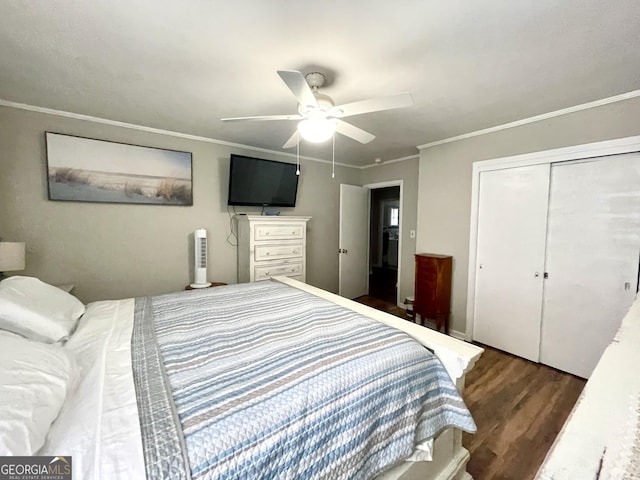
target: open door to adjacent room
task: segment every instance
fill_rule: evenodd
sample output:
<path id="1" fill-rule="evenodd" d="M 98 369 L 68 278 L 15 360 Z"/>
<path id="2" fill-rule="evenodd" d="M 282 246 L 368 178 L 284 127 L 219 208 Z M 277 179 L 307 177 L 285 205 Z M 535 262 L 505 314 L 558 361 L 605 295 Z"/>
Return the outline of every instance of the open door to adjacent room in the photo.
<path id="1" fill-rule="evenodd" d="M 398 267 L 399 263 L 400 211 L 400 186 L 395 186 L 371 189 L 370 203 L 369 246 L 369 284 L 368 295 L 396 304 L 397 300 Z"/>

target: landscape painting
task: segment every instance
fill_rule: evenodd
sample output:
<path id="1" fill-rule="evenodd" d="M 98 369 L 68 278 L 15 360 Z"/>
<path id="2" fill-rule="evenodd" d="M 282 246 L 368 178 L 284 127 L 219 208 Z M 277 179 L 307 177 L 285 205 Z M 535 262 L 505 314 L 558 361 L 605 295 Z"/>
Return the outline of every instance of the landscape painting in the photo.
<path id="1" fill-rule="evenodd" d="M 186 206 L 193 205 L 192 190 L 192 157 L 191 153 L 98 140 L 56 133 L 46 132 L 48 183 L 49 200 L 160 205 L 175 205 Z"/>

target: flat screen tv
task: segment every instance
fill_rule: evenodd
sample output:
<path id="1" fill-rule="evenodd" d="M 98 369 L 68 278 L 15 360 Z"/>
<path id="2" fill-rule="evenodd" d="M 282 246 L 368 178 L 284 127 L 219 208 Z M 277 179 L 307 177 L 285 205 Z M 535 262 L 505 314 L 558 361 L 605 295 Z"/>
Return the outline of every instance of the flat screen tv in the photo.
<path id="1" fill-rule="evenodd" d="M 230 161 L 230 171 L 228 205 L 251 206 L 295 207 L 297 188 L 299 177 L 296 173 L 296 164 L 267 160 L 231 154 Z"/>

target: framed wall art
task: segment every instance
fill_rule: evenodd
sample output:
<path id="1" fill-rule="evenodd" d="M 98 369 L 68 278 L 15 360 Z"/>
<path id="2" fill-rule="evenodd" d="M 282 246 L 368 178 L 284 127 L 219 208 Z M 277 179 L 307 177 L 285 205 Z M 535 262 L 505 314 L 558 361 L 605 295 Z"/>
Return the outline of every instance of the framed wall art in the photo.
<path id="1" fill-rule="evenodd" d="M 50 132 L 45 132 L 48 182 L 48 196 L 50 200 L 87 202 L 193 206 L 192 181 L 192 153 L 106 141 Z"/>

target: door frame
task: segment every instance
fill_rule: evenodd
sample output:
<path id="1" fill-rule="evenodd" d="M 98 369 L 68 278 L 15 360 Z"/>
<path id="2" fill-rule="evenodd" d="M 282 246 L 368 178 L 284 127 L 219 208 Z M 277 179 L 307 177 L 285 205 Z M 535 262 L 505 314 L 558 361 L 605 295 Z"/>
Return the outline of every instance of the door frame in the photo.
<path id="1" fill-rule="evenodd" d="M 480 172 L 541 164 L 548 164 L 629 153 L 640 152 L 640 135 L 617 139 L 547 150 L 524 154 L 474 162 L 472 173 L 471 208 L 469 250 L 467 295 L 465 339 L 470 342 L 473 338 L 475 302 L 478 227 Z"/>
<path id="2" fill-rule="evenodd" d="M 370 260 L 370 253 L 371 231 L 370 227 L 371 207 L 371 190 L 389 187 L 399 186 L 399 201 L 400 215 L 398 229 L 399 234 L 398 241 L 398 258 L 397 281 L 396 305 L 404 307 L 404 302 L 400 303 L 401 281 L 402 248 L 403 244 L 403 221 L 404 217 L 403 194 L 403 180 L 401 179 L 362 185 L 369 190 L 369 195 L 367 216 L 369 228 L 367 237 L 368 241 L 366 246 L 367 250 L 367 259 Z M 367 272 L 367 290 L 369 287 L 369 276 Z"/>

